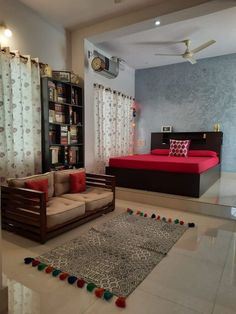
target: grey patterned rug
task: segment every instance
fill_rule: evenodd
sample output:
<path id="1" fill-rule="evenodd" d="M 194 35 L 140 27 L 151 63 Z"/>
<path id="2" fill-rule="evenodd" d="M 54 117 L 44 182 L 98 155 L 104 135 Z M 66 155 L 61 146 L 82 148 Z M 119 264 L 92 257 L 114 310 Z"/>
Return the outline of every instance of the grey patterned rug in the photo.
<path id="1" fill-rule="evenodd" d="M 95 226 L 85 234 L 58 247 L 36 258 L 37 260 L 76 277 L 85 279 L 86 282 L 91 282 L 109 291 L 118 296 L 128 296 L 144 279 L 168 252 L 185 231 L 187 227 L 164 222 L 159 220 L 123 213 L 105 223 Z"/>

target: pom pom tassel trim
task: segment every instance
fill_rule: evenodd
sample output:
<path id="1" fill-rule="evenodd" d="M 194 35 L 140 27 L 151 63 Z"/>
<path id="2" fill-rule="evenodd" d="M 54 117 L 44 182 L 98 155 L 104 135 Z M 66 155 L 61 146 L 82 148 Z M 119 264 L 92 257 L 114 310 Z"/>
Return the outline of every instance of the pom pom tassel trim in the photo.
<path id="1" fill-rule="evenodd" d="M 135 214 L 140 216 L 143 217 L 148 218 L 146 217 L 150 218 L 163 221 L 163 222 L 183 225 L 187 225 L 190 228 L 194 228 L 195 226 L 195 224 L 193 222 L 189 223 L 186 224 L 184 221 L 178 219 L 172 220 L 172 218 L 161 217 L 160 215 L 152 214 L 151 217 L 148 217 L 148 214 L 146 213 L 144 213 L 139 210 L 137 210 Z M 130 215 L 134 214 L 135 211 L 130 208 L 127 208 L 127 213 Z"/>

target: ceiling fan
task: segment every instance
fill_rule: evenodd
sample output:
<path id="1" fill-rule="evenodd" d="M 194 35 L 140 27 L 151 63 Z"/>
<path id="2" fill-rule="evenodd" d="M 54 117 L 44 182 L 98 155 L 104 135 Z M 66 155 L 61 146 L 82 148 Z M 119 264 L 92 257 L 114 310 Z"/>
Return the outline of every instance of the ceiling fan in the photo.
<path id="1" fill-rule="evenodd" d="M 192 64 L 196 64 L 197 61 L 194 58 L 194 54 L 202 50 L 215 43 L 217 42 L 215 40 L 211 40 L 203 44 L 196 48 L 191 50 L 190 47 L 191 41 L 188 39 L 185 40 L 176 42 L 167 42 L 168 44 L 173 43 L 173 44 L 178 43 L 184 43 L 186 47 L 186 50 L 181 54 L 169 54 L 155 53 L 156 56 L 179 56 L 183 58 Z M 163 43 L 164 45 L 164 42 Z"/>

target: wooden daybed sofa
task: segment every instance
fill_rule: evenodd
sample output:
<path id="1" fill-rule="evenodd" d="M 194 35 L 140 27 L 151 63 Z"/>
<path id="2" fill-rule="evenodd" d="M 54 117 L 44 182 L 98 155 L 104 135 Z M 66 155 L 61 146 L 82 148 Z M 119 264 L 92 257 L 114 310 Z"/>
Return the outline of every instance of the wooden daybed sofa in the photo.
<path id="1" fill-rule="evenodd" d="M 115 206 L 115 180 L 114 176 L 94 174 L 86 173 L 86 190 L 83 192 L 70 194 L 69 189 L 69 174 L 81 170 L 69 170 L 50 172 L 40 175 L 25 178 L 13 179 L 8 180 L 8 186 L 1 186 L 1 203 L 2 229 L 8 230 L 27 237 L 38 242 L 44 243 L 49 239 L 55 236 L 106 213 L 114 210 Z M 26 180 L 38 180 L 43 178 L 48 178 L 48 194 L 49 198 L 47 203 L 44 192 L 37 191 L 23 188 Z"/>
<path id="2" fill-rule="evenodd" d="M 221 149 L 223 136 L 223 132 L 181 132 L 175 133 L 151 133 L 151 150 L 156 149 L 169 149 L 169 140 L 172 139 L 184 140 L 191 139 L 190 150 L 208 150 L 216 152 L 218 156 L 217 164 L 207 170 L 200 173 L 189 173 L 178 171 L 160 170 L 150 169 L 146 168 L 147 164 L 143 163 L 143 165 L 135 169 L 134 165 L 138 157 L 134 156 L 133 163 L 132 165 L 132 155 L 129 159 L 130 164 L 122 167 L 119 159 L 120 165 L 106 167 L 106 174 L 116 176 L 116 185 L 121 187 L 137 189 L 172 194 L 195 197 L 199 197 L 213 184 L 220 178 L 221 160 Z M 179 157 L 174 157 L 177 161 Z M 148 163 L 149 159 L 145 162 Z"/>

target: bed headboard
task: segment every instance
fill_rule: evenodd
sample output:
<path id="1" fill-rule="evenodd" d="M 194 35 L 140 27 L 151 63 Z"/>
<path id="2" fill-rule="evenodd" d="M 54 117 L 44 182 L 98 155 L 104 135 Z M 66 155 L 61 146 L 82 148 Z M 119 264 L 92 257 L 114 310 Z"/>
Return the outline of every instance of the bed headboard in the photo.
<path id="1" fill-rule="evenodd" d="M 169 140 L 172 139 L 180 139 L 182 140 L 186 139 L 190 139 L 191 140 L 190 149 L 193 150 L 211 150 L 217 152 L 220 158 L 221 158 L 221 148 L 223 140 L 223 133 L 221 132 L 174 132 L 166 133 L 159 132 L 155 133 L 151 133 L 151 149 L 160 148 L 169 148 Z"/>

